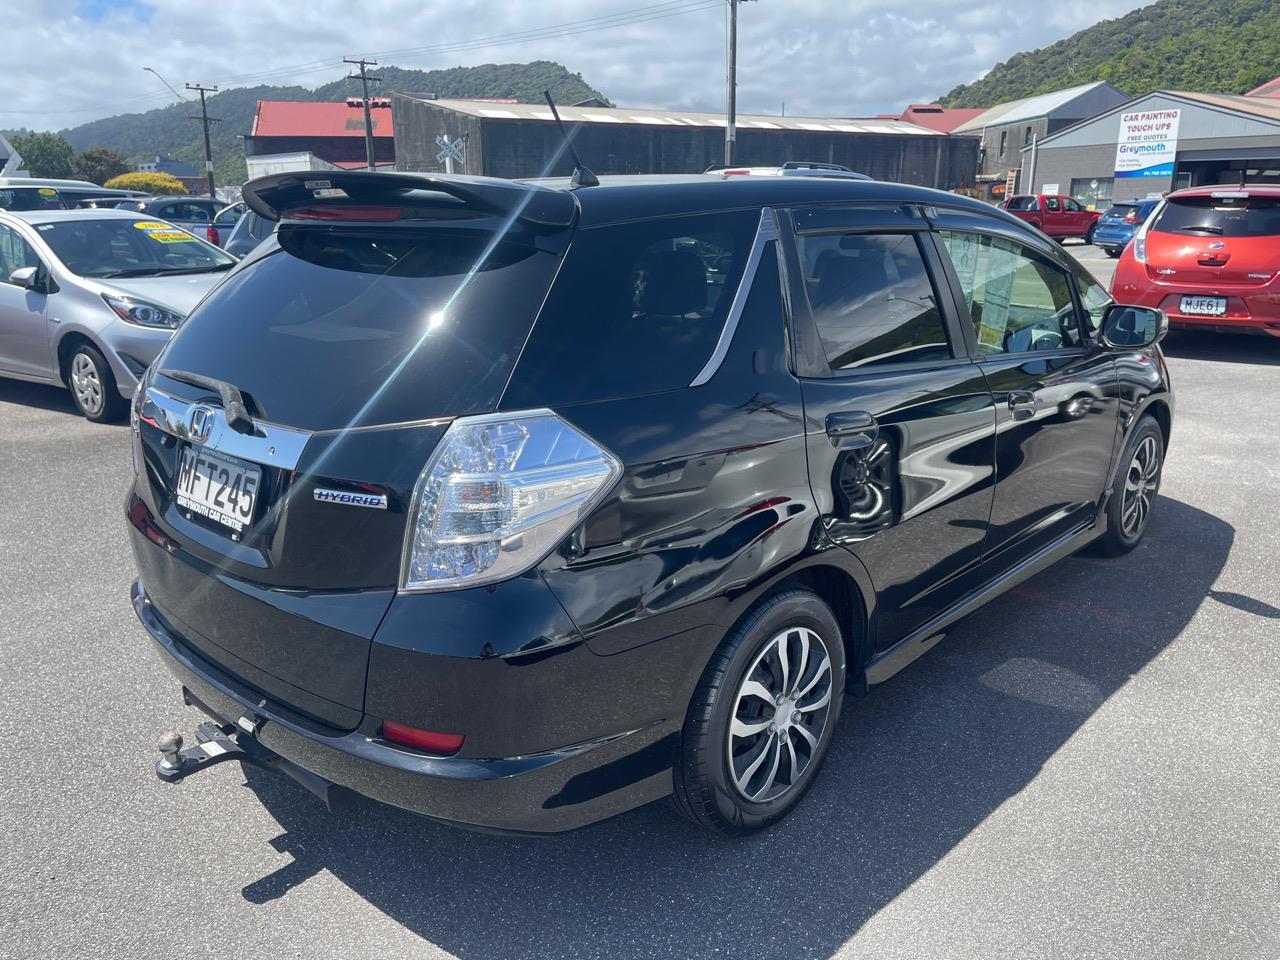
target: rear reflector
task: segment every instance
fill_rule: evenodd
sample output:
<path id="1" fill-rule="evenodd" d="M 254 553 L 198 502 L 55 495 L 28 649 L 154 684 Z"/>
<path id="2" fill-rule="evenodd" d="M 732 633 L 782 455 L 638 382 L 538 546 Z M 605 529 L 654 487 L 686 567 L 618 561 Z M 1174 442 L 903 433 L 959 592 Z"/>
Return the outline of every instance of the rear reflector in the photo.
<path id="1" fill-rule="evenodd" d="M 423 730 L 391 721 L 384 721 L 382 729 L 383 738 L 392 742 L 433 754 L 452 755 L 460 749 L 465 739 L 464 735 L 452 734 Z"/>

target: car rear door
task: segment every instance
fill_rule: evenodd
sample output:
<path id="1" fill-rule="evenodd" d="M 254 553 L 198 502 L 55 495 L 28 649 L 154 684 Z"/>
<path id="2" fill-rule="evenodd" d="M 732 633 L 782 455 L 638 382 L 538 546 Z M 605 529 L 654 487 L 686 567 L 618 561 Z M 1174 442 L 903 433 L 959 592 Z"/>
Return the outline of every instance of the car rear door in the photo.
<path id="1" fill-rule="evenodd" d="M 49 298 L 47 294 L 12 282 L 8 279 L 13 271 L 32 266 L 44 270 L 34 248 L 13 225 L 0 223 L 0 370 L 25 376 L 50 377 L 54 375 L 46 314 Z"/>
<path id="2" fill-rule="evenodd" d="M 1085 316 L 1068 261 L 1054 246 L 977 214 L 952 210 L 936 216 L 948 277 L 965 316 L 964 332 L 968 345 L 994 396 L 996 413 L 996 487 L 986 551 L 997 567 L 1009 568 L 1091 522 L 1108 481 L 1118 426 L 1118 378 L 1112 354 L 1097 344 L 1090 333 L 1097 320 Z"/>
<path id="3" fill-rule="evenodd" d="M 968 358 L 933 237 L 920 210 L 903 204 L 793 210 L 787 253 L 798 371 L 802 381 L 810 481 L 825 535 L 864 563 L 879 597 L 877 646 L 884 650 L 954 603 L 969 589 L 964 575 L 980 561 L 991 507 L 996 412 L 982 370 Z"/>

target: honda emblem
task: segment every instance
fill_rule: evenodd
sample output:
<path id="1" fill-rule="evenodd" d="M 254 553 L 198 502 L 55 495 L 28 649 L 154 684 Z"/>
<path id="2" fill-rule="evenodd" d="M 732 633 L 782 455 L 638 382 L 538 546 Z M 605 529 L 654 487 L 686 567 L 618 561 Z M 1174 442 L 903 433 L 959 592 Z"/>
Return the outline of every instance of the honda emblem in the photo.
<path id="1" fill-rule="evenodd" d="M 191 408 L 187 430 L 187 438 L 193 441 L 202 443 L 208 438 L 212 425 L 214 414 L 213 409 L 206 405 L 196 405 Z"/>

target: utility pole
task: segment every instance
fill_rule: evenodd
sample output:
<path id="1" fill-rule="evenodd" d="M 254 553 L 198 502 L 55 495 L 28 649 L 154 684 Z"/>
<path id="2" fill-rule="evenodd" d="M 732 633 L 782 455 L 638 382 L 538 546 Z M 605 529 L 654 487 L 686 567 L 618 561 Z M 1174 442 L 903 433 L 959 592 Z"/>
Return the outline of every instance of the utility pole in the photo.
<path id="1" fill-rule="evenodd" d="M 211 123 L 221 123 L 220 119 L 208 117 L 206 101 L 206 93 L 216 93 L 219 88 L 215 85 L 211 87 L 206 87 L 201 84 L 185 83 L 185 89 L 199 92 L 201 108 L 201 117 L 189 117 L 189 119 L 200 120 L 203 126 L 208 191 L 211 198 L 216 198 L 214 172 L 211 149 L 209 127 Z"/>
<path id="2" fill-rule="evenodd" d="M 727 113 L 725 133 L 725 165 L 730 166 L 733 162 L 733 152 L 736 140 L 736 70 L 737 48 L 737 5 L 747 0 L 727 0 L 728 23 L 727 36 Z"/>
<path id="3" fill-rule="evenodd" d="M 371 171 L 375 170 L 373 131 L 368 83 L 371 81 L 380 83 L 380 78 L 374 77 L 367 74 L 366 70 L 367 66 L 377 66 L 377 60 L 367 60 L 363 58 L 355 59 L 344 58 L 343 62 L 354 65 L 359 66 L 359 73 L 349 75 L 347 79 L 360 79 L 362 84 L 362 97 L 365 126 L 365 138 L 367 169 Z"/>

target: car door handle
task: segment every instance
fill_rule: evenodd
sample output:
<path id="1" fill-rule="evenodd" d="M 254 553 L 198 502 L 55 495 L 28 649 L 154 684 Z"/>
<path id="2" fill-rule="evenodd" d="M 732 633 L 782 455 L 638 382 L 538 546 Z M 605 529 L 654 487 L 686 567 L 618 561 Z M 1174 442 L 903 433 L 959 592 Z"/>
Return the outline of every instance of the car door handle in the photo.
<path id="1" fill-rule="evenodd" d="M 834 447 L 848 450 L 868 448 L 873 445 L 878 435 L 879 426 L 874 416 L 865 411 L 849 411 L 829 414 L 825 420 L 825 432 Z"/>
<path id="2" fill-rule="evenodd" d="M 1007 399 L 1007 404 L 1012 414 L 1014 420 L 1024 420 L 1030 418 L 1037 408 L 1038 402 L 1035 394 L 1030 391 L 1009 391 Z"/>

